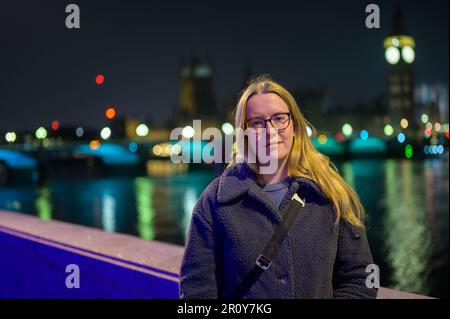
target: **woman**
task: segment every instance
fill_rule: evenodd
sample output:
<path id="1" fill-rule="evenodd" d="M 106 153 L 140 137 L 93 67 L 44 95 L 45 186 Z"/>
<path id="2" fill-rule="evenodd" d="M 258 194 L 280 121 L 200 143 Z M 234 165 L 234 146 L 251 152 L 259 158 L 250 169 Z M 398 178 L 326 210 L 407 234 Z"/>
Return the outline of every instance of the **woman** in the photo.
<path id="1" fill-rule="evenodd" d="M 246 142 L 243 150 L 235 147 L 234 159 L 219 178 L 214 179 L 200 197 L 193 211 L 185 252 L 180 271 L 180 298 L 284 298 L 376 298 L 377 289 L 366 287 L 366 267 L 373 263 L 363 224 L 365 213 L 357 195 L 339 174 L 328 158 L 314 149 L 306 130 L 307 123 L 291 94 L 279 84 L 267 77 L 260 77 L 250 83 L 241 96 L 236 109 L 235 126 L 243 130 L 251 129 L 258 133 L 263 128 L 269 139 L 265 145 L 267 152 L 276 157 L 278 164 L 274 172 L 262 174 L 259 160 L 252 164 L 249 160 L 248 151 L 257 152 L 254 144 Z M 255 261 L 261 254 L 276 228 L 281 222 L 294 194 L 298 194 L 304 201 L 304 205 L 271 261 L 270 265 L 242 295 L 236 294 L 244 278 L 255 266 Z M 245 158 L 240 164 L 235 158 Z"/>

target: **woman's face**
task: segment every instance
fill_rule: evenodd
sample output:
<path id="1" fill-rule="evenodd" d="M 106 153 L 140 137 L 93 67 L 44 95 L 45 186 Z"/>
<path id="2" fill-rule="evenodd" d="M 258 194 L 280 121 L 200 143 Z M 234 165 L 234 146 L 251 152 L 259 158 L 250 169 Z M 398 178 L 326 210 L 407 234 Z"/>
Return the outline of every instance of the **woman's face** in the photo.
<path id="1" fill-rule="evenodd" d="M 247 101 L 246 120 L 247 122 L 252 119 L 261 119 L 265 120 L 271 118 L 279 121 L 280 116 L 274 117 L 276 115 L 282 113 L 289 113 L 290 111 L 288 106 L 280 96 L 274 93 L 264 93 L 262 94 L 255 94 Z M 280 162 L 289 156 L 293 143 L 294 133 L 292 117 L 289 117 L 289 125 L 284 129 L 278 130 L 273 127 L 269 121 L 266 122 L 266 129 L 265 131 L 266 143 L 265 149 L 266 153 L 273 157 L 274 155 Z M 256 153 L 259 145 L 250 145 Z M 257 138 L 257 144 L 260 139 L 259 135 Z M 277 149 L 278 155 L 276 152 Z"/>

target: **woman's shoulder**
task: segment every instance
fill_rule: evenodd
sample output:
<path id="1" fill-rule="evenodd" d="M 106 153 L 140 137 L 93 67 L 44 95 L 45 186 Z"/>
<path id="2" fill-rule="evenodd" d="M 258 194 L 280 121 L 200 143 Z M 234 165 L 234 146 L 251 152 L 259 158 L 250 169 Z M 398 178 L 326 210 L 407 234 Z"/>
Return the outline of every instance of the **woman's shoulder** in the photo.
<path id="1" fill-rule="evenodd" d="M 221 175 L 213 179 L 203 191 L 201 197 L 211 200 L 220 204 L 225 203 L 245 193 L 248 189 L 248 179 L 251 178 L 252 174 L 251 170 L 245 164 L 239 163 L 228 167 L 223 171 Z"/>
<path id="2" fill-rule="evenodd" d="M 302 195 L 315 198 L 316 201 L 320 201 L 324 204 L 326 203 L 330 204 L 330 201 L 325 194 L 323 190 L 318 183 L 314 181 L 314 180 L 307 177 L 296 177 L 294 178 L 299 185 L 299 191 Z"/>
<path id="3" fill-rule="evenodd" d="M 201 199 L 205 200 L 206 199 L 210 201 L 215 201 L 217 197 L 217 194 L 219 186 L 220 178 L 222 176 L 218 176 L 213 179 L 203 191 L 200 196 L 200 200 Z"/>

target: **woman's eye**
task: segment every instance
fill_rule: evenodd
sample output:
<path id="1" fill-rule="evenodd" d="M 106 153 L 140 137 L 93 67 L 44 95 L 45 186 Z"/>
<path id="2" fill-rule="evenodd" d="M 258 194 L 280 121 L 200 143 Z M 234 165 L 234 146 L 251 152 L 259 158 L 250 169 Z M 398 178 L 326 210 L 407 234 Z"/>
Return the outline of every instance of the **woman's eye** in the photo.
<path id="1" fill-rule="evenodd" d="M 254 127 L 257 126 L 261 126 L 263 125 L 263 121 L 258 119 L 253 119 L 255 120 L 250 121 L 250 125 Z"/>
<path id="2" fill-rule="evenodd" d="M 282 122 L 284 118 L 283 116 L 275 116 L 272 120 L 276 122 Z"/>

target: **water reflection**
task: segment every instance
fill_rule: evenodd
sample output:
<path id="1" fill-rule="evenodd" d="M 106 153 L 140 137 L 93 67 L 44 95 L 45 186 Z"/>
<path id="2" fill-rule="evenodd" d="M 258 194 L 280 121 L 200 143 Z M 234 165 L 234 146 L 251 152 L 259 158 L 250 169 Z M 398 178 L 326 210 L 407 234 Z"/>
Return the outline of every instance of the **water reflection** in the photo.
<path id="1" fill-rule="evenodd" d="M 402 290 L 413 292 L 429 294 L 427 285 L 429 274 L 431 240 L 427 222 L 427 215 L 425 210 L 426 200 L 426 189 L 423 182 L 418 184 L 414 179 L 414 162 L 407 160 L 396 162 L 390 159 L 386 162 L 385 177 L 385 184 L 386 194 L 385 198 L 386 212 L 384 219 L 385 249 L 392 273 L 390 279 L 392 287 Z"/>
<path id="2" fill-rule="evenodd" d="M 42 220 L 48 220 L 52 219 L 52 203 L 50 195 L 50 191 L 48 187 L 43 187 L 39 189 L 38 188 L 36 202 L 35 204 L 38 215 Z"/>
<path id="3" fill-rule="evenodd" d="M 381 269 L 381 284 L 385 286 L 440 297 L 448 297 L 448 224 L 449 207 L 448 202 L 448 159 L 442 160 L 412 161 L 408 160 L 355 160 L 335 163 L 341 174 L 357 192 L 368 213 L 367 232 L 375 262 Z M 0 188 L 0 208 L 36 215 L 45 220 L 54 219 L 98 228 L 110 232 L 126 233 L 138 236 L 146 240 L 158 240 L 181 245 L 185 242 L 193 208 L 199 196 L 216 175 L 214 171 L 200 170 L 168 177 L 135 177 L 69 180 L 53 180 L 38 188 L 28 187 Z"/>
<path id="4" fill-rule="evenodd" d="M 153 228 L 154 228 L 153 223 L 154 210 L 153 205 L 154 188 L 154 184 L 151 179 L 142 177 L 135 178 L 136 207 L 137 213 L 137 229 L 139 237 L 148 240 L 154 239 L 155 234 Z"/>
<path id="5" fill-rule="evenodd" d="M 446 283 L 448 279 L 448 223 L 449 208 L 448 201 L 448 158 L 444 160 L 429 160 L 423 161 L 401 160 L 357 160 L 335 163 L 345 180 L 355 189 L 368 213 L 367 229 L 368 237 L 375 263 L 379 265 L 381 272 L 381 284 L 392 288 L 440 297 L 448 297 L 448 287 Z"/>
<path id="6" fill-rule="evenodd" d="M 116 210 L 115 212 L 116 206 L 116 201 L 114 197 L 109 194 L 103 194 L 102 199 L 102 226 L 104 231 L 109 232 L 114 232 L 116 228 L 116 217 L 115 219 Z"/>
<path id="7" fill-rule="evenodd" d="M 184 239 L 186 240 L 192 215 L 193 210 L 199 196 L 195 190 L 194 188 L 189 188 L 184 195 L 183 200 L 183 204 L 184 212 L 183 221 Z"/>

